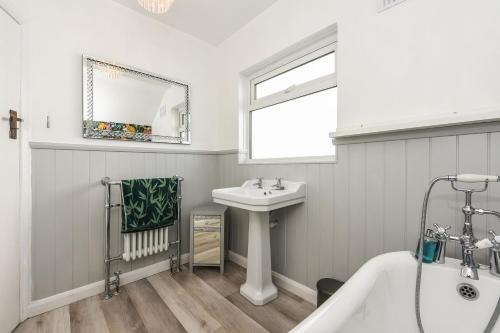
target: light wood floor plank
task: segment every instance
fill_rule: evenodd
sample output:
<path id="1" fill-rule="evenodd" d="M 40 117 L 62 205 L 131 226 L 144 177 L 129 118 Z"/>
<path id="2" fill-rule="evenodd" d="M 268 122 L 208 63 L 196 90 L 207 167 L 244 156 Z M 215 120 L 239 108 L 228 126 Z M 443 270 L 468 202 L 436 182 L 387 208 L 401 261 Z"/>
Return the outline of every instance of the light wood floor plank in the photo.
<path id="1" fill-rule="evenodd" d="M 303 300 L 300 302 L 296 301 L 294 298 L 289 296 L 285 290 L 279 289 L 279 297 L 272 302 L 271 306 L 284 315 L 295 321 L 297 324 L 303 320 L 313 312 L 316 308 L 315 306 Z"/>
<path id="2" fill-rule="evenodd" d="M 165 272 L 149 277 L 148 280 L 165 303 L 174 314 L 188 332 L 196 333 L 207 332 L 215 332 L 222 327 L 220 323 L 209 314 L 176 280 L 172 278 L 170 272 Z"/>
<path id="3" fill-rule="evenodd" d="M 274 333 L 287 332 L 295 326 L 315 309 L 313 305 L 305 301 L 298 296 L 290 297 L 288 292 L 284 292 L 279 288 L 279 298 L 263 306 L 254 306 L 239 293 L 239 288 L 246 278 L 246 273 L 243 268 L 233 263 L 227 263 L 224 276 L 220 275 L 217 270 L 206 268 L 198 268 L 195 273 L 203 278 L 203 280 L 223 295 L 228 288 L 227 285 L 233 285 L 230 289 L 234 291 L 232 294 L 226 296 L 230 302 L 231 302 L 269 331 Z"/>
<path id="4" fill-rule="evenodd" d="M 228 300 L 252 318 L 257 321 L 271 333 L 282 333 L 290 331 L 297 324 L 295 321 L 267 306 L 255 306 L 252 304 L 238 292 L 228 296 Z"/>
<path id="5" fill-rule="evenodd" d="M 239 332 L 243 333 L 260 332 L 268 332 L 262 326 L 248 316 L 214 289 L 197 276 L 189 273 L 186 269 L 185 272 L 174 274 L 173 278 L 199 302 L 213 316 L 221 323 L 226 332 Z"/>
<path id="6" fill-rule="evenodd" d="M 172 312 L 162 300 L 153 287 L 147 280 L 139 280 L 139 281 L 129 284 L 124 287 L 127 291 L 131 300 L 140 316 L 146 328 L 149 333 L 182 333 L 187 331 L 185 329 Z"/>
<path id="7" fill-rule="evenodd" d="M 279 297 L 268 305 L 298 323 L 303 320 L 317 308 L 312 304 L 297 296 L 281 288 L 278 288 L 279 292 Z M 233 263 L 229 263 L 229 269 L 228 271 L 229 277 L 239 285 L 245 282 L 246 278 L 246 272 L 244 268 Z"/>
<path id="8" fill-rule="evenodd" d="M 123 333 L 131 332 L 136 333 L 146 333 L 147 331 L 141 319 L 129 297 L 126 290 L 122 289 L 121 293 L 115 296 L 109 300 L 101 301 L 100 306 L 104 314 L 109 331 L 112 333 L 118 332 Z"/>
<path id="9" fill-rule="evenodd" d="M 108 329 L 104 315 L 101 308 L 100 302 L 102 302 L 100 294 L 77 302 L 70 305 L 71 333 L 85 333 L 89 332 L 98 333 L 110 333 Z"/>
<path id="10" fill-rule="evenodd" d="M 69 306 L 65 306 L 60 308 L 59 308 L 29 319 L 20 324 L 13 332 L 20 333 L 67 333 L 71 332 L 70 321 Z"/>
<path id="11" fill-rule="evenodd" d="M 218 289 L 225 284 L 232 284 L 233 288 L 238 290 L 227 296 L 228 300 L 270 332 L 277 333 L 287 332 L 293 328 L 297 324 L 295 321 L 270 307 L 269 303 L 263 306 L 255 306 L 252 304 L 239 293 L 240 279 L 231 274 L 231 270 L 235 271 L 234 268 L 228 268 L 227 275 L 221 276 L 217 271 L 210 269 L 205 269 L 204 275 L 212 275 L 212 279 L 204 280 L 221 294 L 222 290 Z M 219 282 L 215 283 L 213 281 L 219 279 L 224 279 L 225 283 L 223 284 Z M 201 268 L 195 272 L 200 275 Z"/>
<path id="12" fill-rule="evenodd" d="M 170 272 L 165 272 L 125 286 L 120 294 L 107 301 L 100 300 L 100 296 L 91 297 L 27 320 L 20 325 L 14 332 L 19 333 L 82 333 L 86 332 L 95 333 L 178 333 L 193 333 L 214 332 L 219 333 L 238 332 L 270 332 L 275 333 L 287 332 L 312 312 L 316 307 L 290 292 L 279 289 L 279 298 L 263 306 L 254 306 L 239 293 L 239 288 L 246 278 L 246 270 L 233 263 L 227 263 L 224 275 L 220 275 L 218 269 L 200 267 L 195 269 L 195 274 L 189 273 L 187 269 L 183 272 L 172 276 Z"/>
<path id="13" fill-rule="evenodd" d="M 203 267 L 197 268 L 199 267 L 194 267 L 194 274 L 200 277 L 204 281 L 210 285 L 216 290 L 223 296 L 226 297 L 234 293 L 239 291 L 239 286 L 237 286 L 226 278 L 226 279 L 220 277 L 219 270 L 218 268 L 214 268 L 218 274 L 213 274 L 215 273 L 210 270 L 214 270 L 207 268 Z"/>

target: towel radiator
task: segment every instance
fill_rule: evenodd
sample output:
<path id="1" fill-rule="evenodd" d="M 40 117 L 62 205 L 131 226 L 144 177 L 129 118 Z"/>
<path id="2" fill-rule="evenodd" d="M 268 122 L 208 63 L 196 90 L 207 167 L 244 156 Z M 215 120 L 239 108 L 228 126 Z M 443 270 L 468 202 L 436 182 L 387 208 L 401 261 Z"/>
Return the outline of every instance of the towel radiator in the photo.
<path id="1" fill-rule="evenodd" d="M 119 207 L 123 210 L 123 198 L 121 198 L 120 203 L 112 203 L 111 196 L 111 190 L 112 186 L 120 186 L 120 198 L 121 196 L 121 181 L 115 180 L 105 177 L 101 179 L 101 184 L 105 186 L 105 230 L 106 234 L 105 241 L 105 290 L 103 295 L 103 299 L 110 299 L 116 294 L 120 292 L 120 276 L 121 272 L 114 272 L 114 280 L 111 279 L 111 262 L 118 260 L 123 260 L 127 261 L 134 260 L 155 253 L 167 250 L 170 245 L 176 245 L 176 257 L 172 254 L 170 257 L 170 266 L 173 273 L 181 271 L 181 222 L 182 182 L 184 178 L 177 175 L 173 177 L 178 180 L 177 193 L 177 239 L 172 242 L 168 242 L 168 227 L 147 231 L 124 235 L 124 249 L 123 254 L 111 258 L 110 248 L 111 222 L 111 209 L 115 207 Z"/>

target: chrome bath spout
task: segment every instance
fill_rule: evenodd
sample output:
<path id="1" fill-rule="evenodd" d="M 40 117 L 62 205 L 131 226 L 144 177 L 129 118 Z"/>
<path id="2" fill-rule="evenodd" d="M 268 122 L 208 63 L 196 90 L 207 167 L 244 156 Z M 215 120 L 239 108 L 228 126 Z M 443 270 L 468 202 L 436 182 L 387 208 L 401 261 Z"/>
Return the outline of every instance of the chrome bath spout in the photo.
<path id="1" fill-rule="evenodd" d="M 474 214 L 483 215 L 493 215 L 498 217 L 499 219 L 500 217 L 500 212 L 495 211 L 491 210 L 489 210 L 479 209 L 473 208 L 474 212 Z"/>

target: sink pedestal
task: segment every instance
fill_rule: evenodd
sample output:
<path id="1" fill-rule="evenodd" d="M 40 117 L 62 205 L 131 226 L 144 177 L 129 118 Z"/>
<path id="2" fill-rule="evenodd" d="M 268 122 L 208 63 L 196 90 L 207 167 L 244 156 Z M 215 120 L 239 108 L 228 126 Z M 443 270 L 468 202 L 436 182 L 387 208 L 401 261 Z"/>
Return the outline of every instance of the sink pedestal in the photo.
<path id="1" fill-rule="evenodd" d="M 263 305 L 278 297 L 277 287 L 272 283 L 269 212 L 275 210 L 302 203 L 306 201 L 306 186 L 305 182 L 282 181 L 280 190 L 274 190 L 275 180 L 259 179 L 246 180 L 243 186 L 217 189 L 212 190 L 213 201 L 216 203 L 249 211 L 249 226 L 247 272 L 246 282 L 240 288 L 240 293 L 252 303 L 256 305 Z"/>
<path id="2" fill-rule="evenodd" d="M 252 303 L 255 305 L 263 305 L 277 298 L 278 294 L 276 286 L 272 282 L 270 237 L 269 212 L 265 212 L 249 211 L 249 231 L 246 282 L 240 288 L 240 293 Z"/>

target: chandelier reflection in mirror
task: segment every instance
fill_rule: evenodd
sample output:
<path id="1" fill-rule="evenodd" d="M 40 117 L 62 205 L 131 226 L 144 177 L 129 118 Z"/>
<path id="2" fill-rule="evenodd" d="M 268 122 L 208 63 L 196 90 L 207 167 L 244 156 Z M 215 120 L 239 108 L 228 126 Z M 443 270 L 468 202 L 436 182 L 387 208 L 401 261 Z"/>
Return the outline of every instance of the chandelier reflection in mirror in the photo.
<path id="1" fill-rule="evenodd" d="M 83 56 L 83 137 L 93 139 L 105 139 L 168 143 L 191 144 L 189 99 L 190 95 L 190 88 L 188 84 L 136 69 L 116 64 L 112 62 Z"/>
<path id="2" fill-rule="evenodd" d="M 163 14 L 167 12 L 170 8 L 174 2 L 176 0 L 137 0 L 141 7 L 142 7 L 146 10 L 154 14 Z"/>

